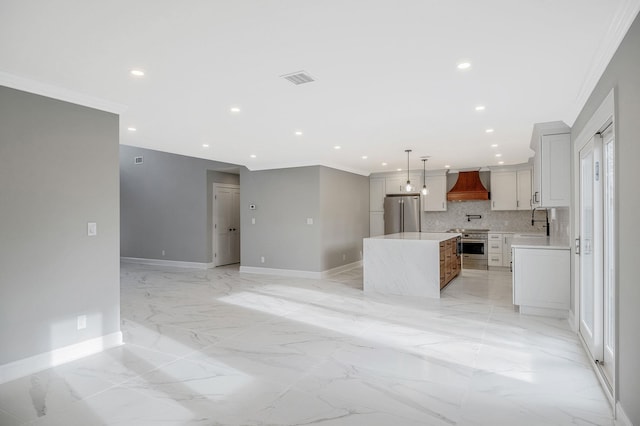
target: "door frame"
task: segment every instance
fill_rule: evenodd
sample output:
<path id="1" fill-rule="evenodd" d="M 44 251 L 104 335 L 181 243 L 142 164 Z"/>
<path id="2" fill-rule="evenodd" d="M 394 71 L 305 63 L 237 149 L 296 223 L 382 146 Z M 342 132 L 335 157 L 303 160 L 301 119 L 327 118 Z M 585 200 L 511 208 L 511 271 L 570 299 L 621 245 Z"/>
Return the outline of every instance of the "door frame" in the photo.
<path id="1" fill-rule="evenodd" d="M 580 235 L 580 153 L 593 137 L 610 125 L 614 126 L 614 144 L 615 142 L 615 102 L 614 89 L 612 89 L 603 100 L 598 108 L 589 119 L 580 133 L 575 139 L 573 144 L 572 163 L 573 197 L 571 209 L 571 216 L 572 220 L 571 233 L 572 254 L 571 258 L 573 311 L 569 319 L 571 327 L 577 334 L 586 351 L 590 355 L 588 347 L 579 331 L 580 313 L 580 291 L 579 256 L 576 252 L 575 241 Z M 592 363 L 597 376 L 610 402 L 615 416 L 616 402 L 617 398 L 616 393 L 618 354 L 614 366 L 613 383 L 607 383 L 599 367 Z M 617 315 L 618 304 L 617 295 L 617 281 L 613 286 L 616 293 L 616 314 L 614 315 L 615 347 L 618 348 L 617 332 L 618 328 Z M 615 237 L 619 234 L 616 220 L 615 229 Z"/>
<path id="2" fill-rule="evenodd" d="M 236 190 L 240 191 L 240 184 L 232 184 L 218 183 L 214 182 L 212 189 L 212 195 L 211 230 L 212 257 L 211 261 L 214 268 L 218 266 L 218 259 L 216 255 L 217 251 L 217 247 L 216 224 L 218 218 L 217 213 L 218 211 L 217 192 L 219 188 L 238 189 Z"/>

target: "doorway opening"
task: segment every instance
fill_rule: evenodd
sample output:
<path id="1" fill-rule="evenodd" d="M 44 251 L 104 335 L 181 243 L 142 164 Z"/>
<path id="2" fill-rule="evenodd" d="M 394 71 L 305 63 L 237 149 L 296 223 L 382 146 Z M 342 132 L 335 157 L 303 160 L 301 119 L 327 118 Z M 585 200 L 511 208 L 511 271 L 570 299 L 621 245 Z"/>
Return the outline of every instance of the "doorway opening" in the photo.
<path id="1" fill-rule="evenodd" d="M 213 187 L 212 226 L 212 242 L 213 256 L 212 263 L 216 266 L 220 266 L 238 263 L 240 262 L 240 237 L 241 233 L 240 222 L 240 186 L 232 184 L 222 184 L 214 183 Z"/>

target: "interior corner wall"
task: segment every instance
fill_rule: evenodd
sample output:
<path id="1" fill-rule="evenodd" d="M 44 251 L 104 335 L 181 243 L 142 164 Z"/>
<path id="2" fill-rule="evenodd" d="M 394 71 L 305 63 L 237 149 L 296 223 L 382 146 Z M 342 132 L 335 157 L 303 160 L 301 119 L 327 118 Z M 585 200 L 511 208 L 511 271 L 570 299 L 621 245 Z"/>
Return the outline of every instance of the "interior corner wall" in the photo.
<path id="1" fill-rule="evenodd" d="M 256 171 L 250 171 L 244 168 L 240 170 L 241 190 L 240 196 L 241 202 L 241 266 L 314 272 L 321 272 L 320 237 L 320 170 L 318 166 Z M 255 204 L 256 210 L 249 210 L 249 204 Z M 307 219 L 313 220 L 313 224 L 307 224 Z M 255 225 L 251 222 L 255 217 Z M 264 263 L 260 260 L 264 256 Z"/>
<path id="2" fill-rule="evenodd" d="M 326 167 L 320 167 L 320 200 L 321 212 L 320 216 L 321 236 L 321 267 L 324 271 L 361 260 L 363 239 L 369 236 L 369 177 L 358 175 Z"/>
<path id="3" fill-rule="evenodd" d="M 635 425 L 640 425 L 640 341 L 638 337 L 638 324 L 640 324 L 640 286 L 638 282 L 637 255 L 637 243 L 640 239 L 640 227 L 638 227 L 637 214 L 640 209 L 640 193 L 637 188 L 638 182 L 638 161 L 640 154 L 640 72 L 640 16 L 635 20 L 572 127 L 572 141 L 576 139 L 610 91 L 614 89 L 615 104 L 616 194 L 617 210 L 616 225 L 617 255 L 616 270 L 617 328 L 616 351 L 617 357 L 616 394 L 620 404 L 631 422 Z"/>
<path id="4" fill-rule="evenodd" d="M 121 221 L 121 255 L 125 257 L 201 263 L 212 263 L 211 230 L 213 182 L 239 184 L 238 174 L 220 172 L 237 166 L 219 162 L 124 145 L 120 146 Z M 138 156 L 143 156 L 143 164 L 135 164 L 133 159 Z"/>
<path id="5" fill-rule="evenodd" d="M 120 332 L 118 139 L 119 135 L 119 119 L 117 115 L 5 87 L 0 87 L 0 366 L 81 342 Z M 87 315 L 87 328 L 77 331 L 77 315 Z M 87 236 L 88 222 L 97 222 L 97 236 Z"/>

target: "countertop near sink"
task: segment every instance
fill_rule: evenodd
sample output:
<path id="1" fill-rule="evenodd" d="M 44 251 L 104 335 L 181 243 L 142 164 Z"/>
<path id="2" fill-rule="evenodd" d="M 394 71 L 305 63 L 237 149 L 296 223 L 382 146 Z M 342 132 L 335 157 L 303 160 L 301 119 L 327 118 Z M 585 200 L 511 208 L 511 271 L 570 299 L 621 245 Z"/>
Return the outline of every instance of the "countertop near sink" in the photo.
<path id="1" fill-rule="evenodd" d="M 515 233 L 511 246 L 513 248 L 538 248 L 549 249 L 566 250 L 570 249 L 570 245 L 565 239 L 561 239 L 550 237 L 544 235 L 526 234 L 521 234 Z"/>

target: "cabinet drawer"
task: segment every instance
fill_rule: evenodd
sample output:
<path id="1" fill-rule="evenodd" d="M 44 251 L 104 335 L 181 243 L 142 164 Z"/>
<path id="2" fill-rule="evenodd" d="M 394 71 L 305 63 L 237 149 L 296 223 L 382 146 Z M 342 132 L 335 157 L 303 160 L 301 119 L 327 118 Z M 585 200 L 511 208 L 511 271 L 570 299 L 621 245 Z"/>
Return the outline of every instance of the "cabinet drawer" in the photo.
<path id="1" fill-rule="evenodd" d="M 502 240 L 502 234 L 489 233 L 488 236 L 489 241 L 495 241 Z"/>
<path id="2" fill-rule="evenodd" d="M 488 253 L 493 253 L 502 254 L 503 248 L 503 244 L 501 239 L 496 241 L 494 240 L 489 240 L 488 245 Z"/>
<path id="3" fill-rule="evenodd" d="M 488 266 L 503 266 L 502 261 L 502 254 L 489 253 L 488 258 Z"/>

